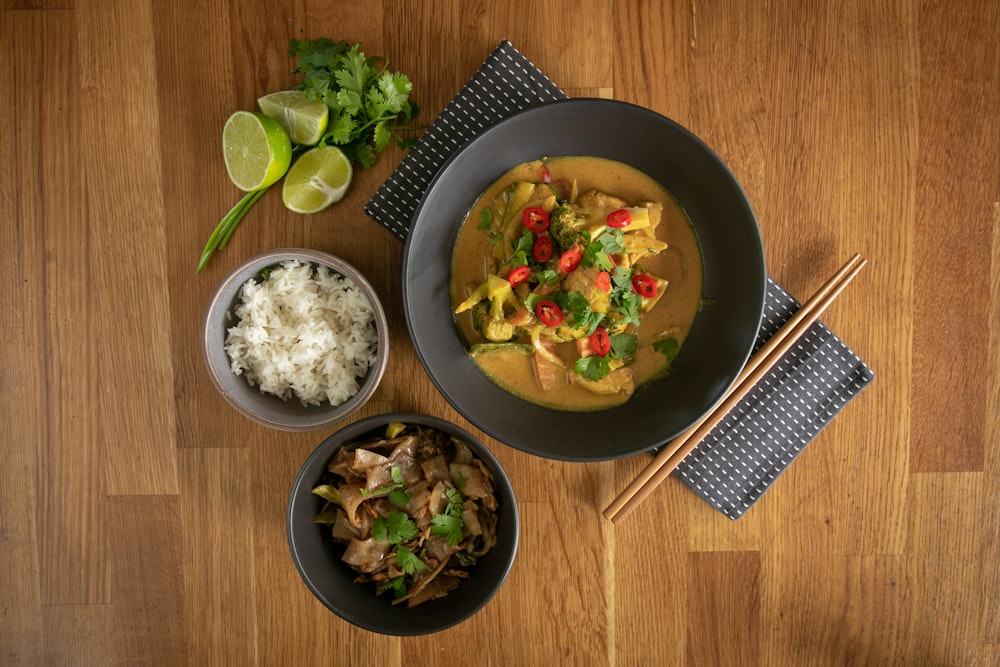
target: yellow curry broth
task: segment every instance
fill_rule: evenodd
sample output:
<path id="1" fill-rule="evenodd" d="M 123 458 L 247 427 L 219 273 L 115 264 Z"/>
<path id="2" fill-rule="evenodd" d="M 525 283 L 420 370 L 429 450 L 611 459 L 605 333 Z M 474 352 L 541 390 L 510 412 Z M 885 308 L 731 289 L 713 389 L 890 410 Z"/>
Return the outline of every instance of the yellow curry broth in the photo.
<path id="1" fill-rule="evenodd" d="M 487 234 L 476 228 L 482 213 L 507 186 L 519 181 L 540 182 L 544 165 L 554 181 L 576 182 L 579 193 L 595 190 L 624 199 L 631 204 L 657 202 L 663 205 L 662 217 L 655 236 L 669 245 L 665 251 L 642 259 L 643 266 L 652 274 L 666 279 L 668 283 L 656 306 L 644 315 L 638 330 L 638 351 L 629 367 L 634 374 L 634 383 L 637 388 L 669 370 L 666 356 L 650 348 L 650 342 L 667 337 L 675 338 L 680 348 L 688 334 L 702 299 L 702 260 L 696 236 L 685 213 L 667 190 L 641 171 L 619 162 L 601 158 L 575 156 L 544 159 L 521 164 L 508 171 L 480 196 L 459 231 L 452 258 L 451 297 L 453 307 L 465 300 L 473 290 L 485 280 L 489 271 L 490 243 Z M 532 402 L 559 409 L 580 411 L 604 409 L 625 402 L 630 396 L 597 394 L 569 381 L 573 361 L 576 357 L 573 343 L 564 343 L 557 347 L 558 354 L 567 361 L 567 371 L 548 392 L 539 387 L 532 364 L 532 355 L 521 353 L 478 355 L 474 360 L 490 379 L 506 390 Z M 456 315 L 456 323 L 467 347 L 487 341 L 473 328 L 470 312 Z"/>

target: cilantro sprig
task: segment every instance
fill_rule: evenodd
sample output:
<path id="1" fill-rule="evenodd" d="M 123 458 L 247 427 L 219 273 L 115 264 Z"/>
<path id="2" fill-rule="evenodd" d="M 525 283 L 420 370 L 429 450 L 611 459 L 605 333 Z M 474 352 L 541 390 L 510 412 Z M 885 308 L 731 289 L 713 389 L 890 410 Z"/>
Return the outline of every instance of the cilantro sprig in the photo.
<path id="1" fill-rule="evenodd" d="M 679 346 L 677 340 L 671 337 L 657 341 L 652 344 L 653 349 L 664 355 L 668 362 L 673 362 L 679 351 Z"/>
<path id="2" fill-rule="evenodd" d="M 432 519 L 432 534 L 446 537 L 447 542 L 449 546 L 454 546 L 462 540 L 464 523 L 461 518 L 463 497 L 457 489 L 451 488 L 446 490 L 445 494 L 448 500 L 445 510 L 440 514 L 435 515 Z"/>
<path id="3" fill-rule="evenodd" d="M 627 360 L 635 356 L 638 345 L 638 335 L 629 333 L 617 333 L 609 336 L 610 344 L 610 352 L 606 355 L 593 355 L 579 358 L 574 364 L 574 371 L 586 379 L 594 381 L 600 380 L 611 372 L 611 359 Z"/>
<path id="4" fill-rule="evenodd" d="M 361 489 L 361 494 L 366 497 L 372 497 L 387 496 L 389 501 L 395 505 L 403 506 L 410 502 L 411 497 L 406 488 L 401 469 L 397 466 L 390 467 L 390 476 L 393 481 L 393 485 L 374 490 Z"/>
<path id="5" fill-rule="evenodd" d="M 406 594 L 408 587 L 408 579 L 417 572 L 429 569 L 427 565 L 420 556 L 407 547 L 405 543 L 416 538 L 419 532 L 417 526 L 406 513 L 398 510 L 392 510 L 385 516 L 376 518 L 372 526 L 372 535 L 375 539 L 390 542 L 394 548 L 397 564 L 403 574 L 386 581 L 378 588 L 379 592 L 386 590 L 392 590 L 395 597 L 399 598 Z"/>
<path id="6" fill-rule="evenodd" d="M 403 149 L 409 147 L 416 139 L 408 134 L 413 129 L 409 124 L 418 113 L 418 107 L 410 98 L 412 83 L 404 73 L 389 71 L 387 58 L 380 56 L 367 57 L 356 43 L 350 47 L 346 41 L 334 42 L 326 37 L 313 40 L 291 40 L 288 56 L 296 59 L 295 72 L 304 76 L 296 87 L 313 100 L 322 100 L 330 108 L 330 118 L 327 131 L 320 140 L 319 145 L 338 145 L 352 161 L 367 169 L 374 165 L 378 154 L 394 142 Z"/>
<path id="7" fill-rule="evenodd" d="M 376 518 L 372 527 L 372 534 L 377 540 L 390 542 L 395 545 L 414 538 L 419 533 L 415 524 L 406 513 L 399 510 L 391 510 L 386 516 Z"/>

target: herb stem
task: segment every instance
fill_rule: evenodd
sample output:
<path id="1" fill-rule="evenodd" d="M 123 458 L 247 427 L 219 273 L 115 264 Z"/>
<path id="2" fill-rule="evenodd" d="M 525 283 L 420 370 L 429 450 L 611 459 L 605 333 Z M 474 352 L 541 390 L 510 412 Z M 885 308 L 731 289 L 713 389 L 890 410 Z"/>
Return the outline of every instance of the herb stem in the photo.
<path id="1" fill-rule="evenodd" d="M 269 188 L 247 192 L 229 211 L 220 221 L 209 238 L 204 248 L 195 273 L 201 272 L 215 251 L 225 248 L 234 231 L 248 211 Z"/>

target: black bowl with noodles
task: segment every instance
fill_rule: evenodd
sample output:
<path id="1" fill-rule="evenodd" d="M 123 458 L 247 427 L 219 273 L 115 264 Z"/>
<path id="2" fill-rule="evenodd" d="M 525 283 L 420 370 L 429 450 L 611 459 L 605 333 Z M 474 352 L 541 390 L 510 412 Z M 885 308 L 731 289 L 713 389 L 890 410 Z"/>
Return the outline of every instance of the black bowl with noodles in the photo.
<path id="1" fill-rule="evenodd" d="M 349 623 L 370 631 L 392 636 L 416 636 L 441 631 L 467 620 L 483 608 L 501 588 L 513 564 L 519 541 L 519 514 L 513 488 L 501 464 L 479 439 L 455 424 L 433 416 L 410 413 L 390 413 L 365 418 L 336 431 L 322 442 L 303 464 L 290 492 L 286 521 L 287 536 L 292 559 L 306 586 L 323 605 Z M 341 559 L 346 547 L 335 542 L 328 526 L 314 521 L 327 502 L 311 491 L 324 479 L 328 464 L 340 448 L 383 435 L 391 422 L 432 428 L 445 435 L 463 441 L 491 473 L 497 505 L 496 544 L 469 569 L 469 577 L 443 597 L 427 601 L 411 608 L 404 604 L 394 604 L 391 592 L 376 593 L 375 584 L 355 582 L 357 573 Z"/>
<path id="2" fill-rule="evenodd" d="M 542 457 L 573 461 L 609 460 L 648 451 L 680 434 L 718 403 L 739 374 L 752 351 L 763 310 L 766 288 L 766 272 L 762 241 L 756 218 L 743 190 L 722 160 L 698 137 L 666 117 L 635 105 L 604 99 L 571 99 L 538 106 L 518 113 L 489 128 L 454 154 L 438 172 L 417 208 L 405 246 L 402 279 L 405 316 L 414 347 L 426 371 L 445 398 L 476 427 L 505 444 Z M 458 230 L 475 201 L 494 181 L 515 165 L 542 157 L 589 156 L 614 159 L 643 171 L 670 191 L 688 215 L 700 244 L 704 267 L 703 295 L 704 303 L 668 375 L 639 389 L 631 399 L 617 407 L 595 412 L 567 412 L 545 408 L 508 393 L 484 376 L 469 358 L 453 318 L 449 287 L 452 252 Z"/>

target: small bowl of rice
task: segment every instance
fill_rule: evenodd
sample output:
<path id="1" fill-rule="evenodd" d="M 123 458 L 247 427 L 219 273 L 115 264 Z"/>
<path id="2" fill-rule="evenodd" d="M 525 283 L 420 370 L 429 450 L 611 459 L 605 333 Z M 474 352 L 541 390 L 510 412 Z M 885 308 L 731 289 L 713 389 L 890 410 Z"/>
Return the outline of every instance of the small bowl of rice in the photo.
<path id="1" fill-rule="evenodd" d="M 368 280 L 353 266 L 332 254 L 306 249 L 280 249 L 259 254 L 233 269 L 216 289 L 209 302 L 203 325 L 203 349 L 209 376 L 226 401 L 246 417 L 271 428 L 290 431 L 316 430 L 343 420 L 360 408 L 375 392 L 386 369 L 389 353 L 388 325 L 382 305 Z"/>

